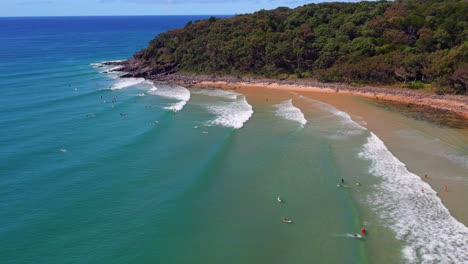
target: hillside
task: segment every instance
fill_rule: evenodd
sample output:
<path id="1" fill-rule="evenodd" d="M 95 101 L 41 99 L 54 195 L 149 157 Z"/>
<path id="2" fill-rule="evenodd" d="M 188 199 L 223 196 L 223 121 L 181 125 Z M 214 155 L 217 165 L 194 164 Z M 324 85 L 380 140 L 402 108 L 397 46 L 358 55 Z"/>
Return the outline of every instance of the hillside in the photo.
<path id="1" fill-rule="evenodd" d="M 365 84 L 400 84 L 406 87 L 417 89 L 431 84 L 438 93 L 467 93 L 468 72 L 468 3 L 464 0 L 435 1 L 431 0 L 404 0 L 392 2 L 326 3 L 305 5 L 294 9 L 281 7 L 270 11 L 263 10 L 252 14 L 235 16 L 231 18 L 217 19 L 213 17 L 207 20 L 190 22 L 183 28 L 162 33 L 150 42 L 147 48 L 135 54 L 133 58 L 129 59 L 125 68 L 133 76 L 153 76 L 176 73 L 216 74 L 238 76 L 245 75 L 283 79 L 288 78 L 314 78 L 324 82 L 367 83 Z"/>

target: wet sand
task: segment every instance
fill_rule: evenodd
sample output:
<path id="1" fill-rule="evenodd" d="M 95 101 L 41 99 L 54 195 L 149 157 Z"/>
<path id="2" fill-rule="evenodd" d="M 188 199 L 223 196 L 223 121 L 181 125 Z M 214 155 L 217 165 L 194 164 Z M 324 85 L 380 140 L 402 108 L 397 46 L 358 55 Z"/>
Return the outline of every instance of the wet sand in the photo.
<path id="1" fill-rule="evenodd" d="M 467 148 L 468 144 L 468 128 L 458 129 L 443 127 L 421 120 L 415 120 L 403 114 L 397 110 L 391 111 L 381 106 L 375 98 L 371 96 L 360 97 L 353 93 L 343 92 L 336 93 L 333 89 L 288 87 L 273 85 L 236 85 L 213 83 L 205 83 L 201 82 L 197 86 L 234 90 L 247 96 L 248 100 L 257 104 L 275 104 L 292 97 L 294 93 L 327 103 L 342 111 L 347 112 L 355 122 L 362 124 L 384 141 L 388 149 L 399 159 L 406 164 L 409 170 L 423 178 L 437 192 L 442 201 L 456 219 L 468 226 L 468 211 L 464 199 L 468 191 L 468 175 L 462 166 L 454 166 L 451 160 L 440 156 L 436 153 L 441 152 L 440 145 L 425 141 L 430 140 L 440 141 L 447 146 L 456 145 Z M 298 100 L 293 103 L 305 112 L 311 106 Z M 404 133 L 423 133 L 409 137 Z M 462 156 L 462 161 L 467 158 Z M 424 178 L 425 173 L 429 178 Z M 419 190 L 419 185 L 414 188 Z M 446 185 L 448 191 L 444 190 Z"/>
<path id="2" fill-rule="evenodd" d="M 210 81 L 202 80 L 190 82 L 190 85 L 206 87 L 216 87 L 225 89 L 254 88 L 260 89 L 264 88 L 276 90 L 283 90 L 299 92 L 316 92 L 332 94 L 337 94 L 354 95 L 372 99 L 385 100 L 396 102 L 404 104 L 409 104 L 419 106 L 424 106 L 443 111 L 448 111 L 465 118 L 468 119 L 468 96 L 441 95 L 429 94 L 421 92 L 412 91 L 405 89 L 392 89 L 380 87 L 356 87 L 341 85 L 330 85 L 331 88 L 315 86 L 307 83 L 286 83 L 255 81 L 244 82 L 242 81 L 235 82 L 221 81 Z M 188 85 L 184 81 L 183 85 Z"/>

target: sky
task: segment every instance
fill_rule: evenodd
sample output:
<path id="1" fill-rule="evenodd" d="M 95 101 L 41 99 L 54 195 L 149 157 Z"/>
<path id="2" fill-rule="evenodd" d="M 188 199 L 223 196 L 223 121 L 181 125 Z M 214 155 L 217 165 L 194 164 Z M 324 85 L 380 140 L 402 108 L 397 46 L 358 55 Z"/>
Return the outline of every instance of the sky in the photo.
<path id="1" fill-rule="evenodd" d="M 241 14 L 250 13 L 263 9 L 273 9 L 279 6 L 295 7 L 310 3 L 325 2 L 326 0 L 252 0 L 228 1 L 230 0 L 123 0 L 0 0 L 0 17 L 23 16 L 99 16 L 122 15 L 203 15 Z"/>

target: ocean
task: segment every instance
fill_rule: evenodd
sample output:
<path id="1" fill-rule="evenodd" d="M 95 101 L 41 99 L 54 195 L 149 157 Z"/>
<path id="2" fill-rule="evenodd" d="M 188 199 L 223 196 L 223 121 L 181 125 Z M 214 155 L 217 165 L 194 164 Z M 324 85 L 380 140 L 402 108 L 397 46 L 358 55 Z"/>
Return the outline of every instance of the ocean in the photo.
<path id="1" fill-rule="evenodd" d="M 421 179 L 426 160 L 435 165 L 429 176 L 440 179 L 453 180 L 455 185 L 468 189 L 467 161 L 468 152 L 467 131 L 439 126 L 409 117 L 363 99 L 346 99 L 374 110 L 395 126 L 385 131 L 367 124 L 365 116 L 352 115 L 318 98 L 298 93 L 246 93 L 213 89 L 189 88 L 171 84 L 155 84 L 139 78 L 122 79 L 101 62 L 126 59 L 145 46 L 157 34 L 207 16 L 150 16 L 146 17 L 68 17 L 0 18 L 0 233 L 0 263 L 358 263 L 468 263 L 468 228 L 453 217 L 430 185 Z M 363 227 L 369 232 L 361 239 L 354 237 Z"/>

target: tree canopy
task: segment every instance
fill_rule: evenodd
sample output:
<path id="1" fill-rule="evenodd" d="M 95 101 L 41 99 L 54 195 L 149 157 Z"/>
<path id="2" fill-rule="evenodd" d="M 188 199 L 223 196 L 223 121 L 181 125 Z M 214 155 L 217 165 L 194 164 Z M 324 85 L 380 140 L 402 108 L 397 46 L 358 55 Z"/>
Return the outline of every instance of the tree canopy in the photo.
<path id="1" fill-rule="evenodd" d="M 162 74 L 176 72 L 235 75 L 252 75 L 282 78 L 315 78 L 327 82 L 338 82 L 383 84 L 402 83 L 411 88 L 417 88 L 426 83 L 433 83 L 441 92 L 466 93 L 468 82 L 468 3 L 464 0 L 401 0 L 392 2 L 382 1 L 373 2 L 308 4 L 294 9 L 283 7 L 268 11 L 264 10 L 251 14 L 219 19 L 212 17 L 206 20 L 188 22 L 185 27 L 160 34 L 150 42 L 148 47 L 134 55 L 133 60 L 149 74 Z"/>

